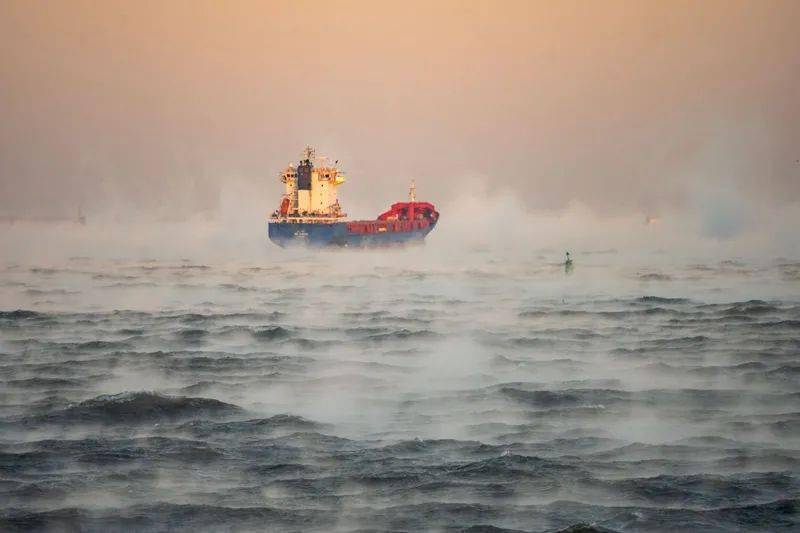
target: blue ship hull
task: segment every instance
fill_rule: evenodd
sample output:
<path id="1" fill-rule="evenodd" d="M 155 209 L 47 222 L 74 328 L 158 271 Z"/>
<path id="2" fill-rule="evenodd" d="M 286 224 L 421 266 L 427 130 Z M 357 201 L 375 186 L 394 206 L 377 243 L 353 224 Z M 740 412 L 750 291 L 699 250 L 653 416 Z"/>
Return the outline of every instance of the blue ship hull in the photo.
<path id="1" fill-rule="evenodd" d="M 322 223 L 270 222 L 268 226 L 268 233 L 270 240 L 282 247 L 297 245 L 317 247 L 333 246 L 346 247 L 371 247 L 398 246 L 410 244 L 421 244 L 429 232 L 435 227 L 435 222 L 424 228 L 408 231 L 388 231 L 376 233 L 357 233 L 349 232 L 347 222 Z"/>

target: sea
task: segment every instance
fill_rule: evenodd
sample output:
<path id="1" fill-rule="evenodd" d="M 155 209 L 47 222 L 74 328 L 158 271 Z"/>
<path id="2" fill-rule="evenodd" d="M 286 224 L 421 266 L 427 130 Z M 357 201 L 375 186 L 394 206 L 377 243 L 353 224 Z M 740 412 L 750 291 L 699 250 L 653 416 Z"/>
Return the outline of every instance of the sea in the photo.
<path id="1" fill-rule="evenodd" d="M 782 258 L 670 259 L 668 255 L 630 257 L 616 250 L 573 251 L 574 266 L 565 270 L 562 250 L 523 251 L 509 258 L 480 248 L 447 255 L 425 247 L 409 250 L 270 251 L 263 259 L 250 261 L 78 256 L 56 261 L 0 261 L 0 531 L 95 532 L 391 531 L 550 532 L 800 531 L 800 262 Z"/>

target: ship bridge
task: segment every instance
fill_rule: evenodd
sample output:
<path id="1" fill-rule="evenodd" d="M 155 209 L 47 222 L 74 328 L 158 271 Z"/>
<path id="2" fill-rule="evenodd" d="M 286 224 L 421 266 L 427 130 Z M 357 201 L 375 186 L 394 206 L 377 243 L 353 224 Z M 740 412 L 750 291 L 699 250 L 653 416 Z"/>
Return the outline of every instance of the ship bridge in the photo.
<path id="1" fill-rule="evenodd" d="M 321 156 L 317 157 L 314 148 L 307 147 L 304 151 L 300 161 L 296 168 L 292 163 L 281 173 L 280 179 L 285 185 L 285 192 L 282 199 L 279 210 L 272 214 L 274 218 L 297 221 L 301 220 L 311 222 L 332 222 L 343 218 L 347 215 L 342 212 L 337 195 L 337 188 L 346 181 L 345 175 L 338 167 L 338 160 L 332 165 L 327 164 L 327 158 Z"/>

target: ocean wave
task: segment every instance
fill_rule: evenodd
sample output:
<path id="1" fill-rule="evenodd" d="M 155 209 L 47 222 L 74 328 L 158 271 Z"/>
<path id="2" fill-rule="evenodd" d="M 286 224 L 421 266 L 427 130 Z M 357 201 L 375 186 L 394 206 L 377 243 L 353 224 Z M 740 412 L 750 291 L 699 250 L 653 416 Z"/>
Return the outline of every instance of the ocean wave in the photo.
<path id="1" fill-rule="evenodd" d="M 744 316 L 760 315 L 777 312 L 780 310 L 777 306 L 766 302 L 762 300 L 750 300 L 743 302 L 737 302 L 723 307 L 720 311 L 725 315 L 746 315 Z"/>
<path id="2" fill-rule="evenodd" d="M 661 304 L 687 304 L 691 303 L 691 300 L 687 298 L 663 297 L 647 295 L 647 296 L 638 297 L 635 301 L 639 303 L 645 303 L 650 304 L 654 303 Z"/>
<path id="3" fill-rule="evenodd" d="M 201 339 L 209 334 L 209 332 L 203 329 L 195 328 L 190 329 L 185 329 L 177 331 L 175 335 L 183 340 L 190 341 L 196 341 Z"/>
<path id="4" fill-rule="evenodd" d="M 264 341 L 269 341 L 286 339 L 292 337 L 293 333 L 284 327 L 278 326 L 272 326 L 253 330 L 251 332 L 252 336 L 257 340 Z"/>
<path id="5" fill-rule="evenodd" d="M 237 284 L 229 283 L 220 284 L 220 288 L 237 292 L 258 292 L 260 289 L 257 287 L 245 286 Z"/>
<path id="6" fill-rule="evenodd" d="M 487 481 L 494 480 L 509 480 L 535 477 L 539 483 L 546 479 L 553 481 L 563 478 L 573 478 L 585 476 L 584 471 L 577 467 L 552 460 L 535 457 L 525 456 L 508 453 L 501 456 L 470 463 L 455 466 L 447 470 L 447 475 L 458 478 Z"/>
<path id="7" fill-rule="evenodd" d="M 323 429 L 324 425 L 296 416 L 283 414 L 261 419 L 254 419 L 241 421 L 219 422 L 214 422 L 206 420 L 197 420 L 188 422 L 174 429 L 179 432 L 189 434 L 196 438 L 232 437 L 272 435 L 279 432 L 290 433 L 319 431 Z"/>
<path id="8" fill-rule="evenodd" d="M 757 322 L 753 324 L 753 327 L 761 329 L 800 329 L 800 320 L 780 320 L 778 321 Z"/>
<path id="9" fill-rule="evenodd" d="M 8 321 L 25 320 L 34 319 L 43 317 L 45 315 L 36 311 L 21 309 L 10 311 L 0 311 L 0 320 L 10 320 Z"/>
<path id="10" fill-rule="evenodd" d="M 618 533 L 614 530 L 589 523 L 578 523 L 565 528 L 551 531 L 553 533 Z"/>
<path id="11" fill-rule="evenodd" d="M 33 422 L 56 424 L 86 423 L 106 425 L 123 424 L 137 424 L 161 421 L 172 421 L 192 418 L 223 417 L 240 415 L 244 412 L 240 407 L 213 399 L 193 397 L 170 396 L 149 392 L 128 392 L 119 394 L 99 396 L 79 403 L 57 412 L 28 419 Z"/>
<path id="12" fill-rule="evenodd" d="M 653 477 L 605 481 L 592 481 L 591 485 L 603 492 L 613 494 L 612 498 L 623 498 L 632 503 L 666 507 L 699 508 L 711 509 L 725 506 L 745 504 L 755 500 L 767 501 L 788 496 L 800 496 L 800 483 L 790 475 L 779 473 L 752 473 L 727 476 L 704 474 L 682 476 L 670 475 L 661 475 Z"/>
<path id="13" fill-rule="evenodd" d="M 247 507 L 243 508 L 184 504 L 159 503 L 112 510 L 91 510 L 68 508 L 49 511 L 33 511 L 11 510 L 0 515 L 0 528 L 10 533 L 35 530 L 100 532 L 119 531 L 160 532 L 167 531 L 263 531 L 265 525 L 275 528 L 308 528 L 321 529 L 335 521 L 335 514 L 329 511 L 307 509 L 297 510 L 262 507 Z"/>
<path id="14" fill-rule="evenodd" d="M 565 408 L 587 407 L 594 408 L 620 402 L 627 402 L 631 400 L 631 393 L 620 391 L 597 389 L 580 389 L 558 391 L 550 390 L 523 390 L 511 387 L 503 387 L 498 391 L 506 397 L 529 406 L 540 408 Z"/>
<path id="15" fill-rule="evenodd" d="M 368 335 L 364 338 L 368 341 L 373 342 L 402 341 L 407 341 L 439 338 L 441 336 L 435 332 L 428 330 L 410 330 L 403 328 L 404 329 L 395 330 L 390 332 Z"/>
<path id="16" fill-rule="evenodd" d="M 791 531 L 800 527 L 800 499 L 779 499 L 770 502 L 739 506 L 730 506 L 705 510 L 648 508 L 617 509 L 617 514 L 613 520 L 609 520 L 611 526 L 624 530 L 647 531 L 665 531 L 664 524 L 683 524 L 687 528 L 696 528 L 711 532 L 746 531 Z"/>
<path id="17" fill-rule="evenodd" d="M 637 274 L 636 278 L 641 281 L 672 281 L 673 277 L 667 274 L 655 272 L 651 272 L 649 273 L 641 273 Z"/>
<path id="18" fill-rule="evenodd" d="M 585 309 L 536 309 L 523 311 L 517 314 L 521 318 L 541 318 L 550 316 L 555 317 L 586 318 L 601 318 L 622 320 L 631 318 L 657 316 L 661 315 L 679 317 L 696 317 L 698 313 L 693 313 L 674 308 L 654 307 L 646 307 L 639 309 L 612 310 L 604 309 L 589 310 Z"/>
<path id="19" fill-rule="evenodd" d="M 84 389 L 87 385 L 87 381 L 83 379 L 72 379 L 45 377 L 33 377 L 33 378 L 10 380 L 6 382 L 6 386 L 17 389 L 80 389 Z"/>

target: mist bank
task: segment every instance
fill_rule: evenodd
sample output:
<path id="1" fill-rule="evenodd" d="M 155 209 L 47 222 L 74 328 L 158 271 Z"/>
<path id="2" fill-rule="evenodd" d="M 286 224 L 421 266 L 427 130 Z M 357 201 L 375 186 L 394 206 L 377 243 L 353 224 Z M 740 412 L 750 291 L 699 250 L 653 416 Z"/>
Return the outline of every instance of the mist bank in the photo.
<path id="1" fill-rule="evenodd" d="M 575 254 L 607 253 L 650 256 L 650 261 L 691 258 L 726 259 L 739 257 L 765 260 L 800 257 L 800 240 L 795 229 L 800 225 L 800 203 L 791 203 L 778 207 L 756 202 L 724 187 L 699 190 L 688 206 L 666 210 L 612 213 L 599 212 L 576 200 L 559 210 L 532 210 L 527 204 L 527 195 L 494 188 L 491 179 L 465 178 L 466 187 L 453 197 L 433 198 L 423 195 L 421 199 L 433 201 L 441 213 L 441 221 L 418 253 L 427 258 L 456 257 L 461 253 L 487 251 L 502 257 L 558 259 L 568 250 Z M 277 186 L 232 179 L 220 190 L 216 209 L 186 217 L 163 218 L 121 203 L 98 213 L 87 213 L 85 225 L 76 221 L 4 223 L 0 228 L 0 240 L 6 261 L 35 262 L 59 261 L 74 257 L 178 260 L 268 262 L 281 260 L 298 253 L 281 249 L 269 242 L 266 233 L 267 220 L 281 194 Z M 403 197 L 387 193 L 384 205 L 348 197 L 346 190 L 341 198 L 351 218 L 373 218 L 392 202 Z"/>
<path id="2" fill-rule="evenodd" d="M 572 524 L 591 521 L 606 531 L 708 530 L 771 531 L 796 527 L 800 428 L 796 405 L 800 287 L 797 280 L 736 261 L 641 270 L 610 265 L 624 256 L 607 250 L 578 254 L 573 274 L 546 258 L 561 251 L 539 251 L 515 261 L 510 251 L 467 251 L 445 227 L 440 245 L 399 251 L 320 253 L 274 251 L 263 264 L 219 265 L 178 261 L 104 261 L 76 258 L 64 267 L 0 266 L 1 451 L 6 474 L 0 529 L 69 528 L 93 531 L 136 529 L 156 532 L 166 522 L 180 530 L 299 529 L 314 531 L 410 530 L 496 528 L 511 531 L 576 531 Z M 162 243 L 182 233 L 168 226 Z"/>

